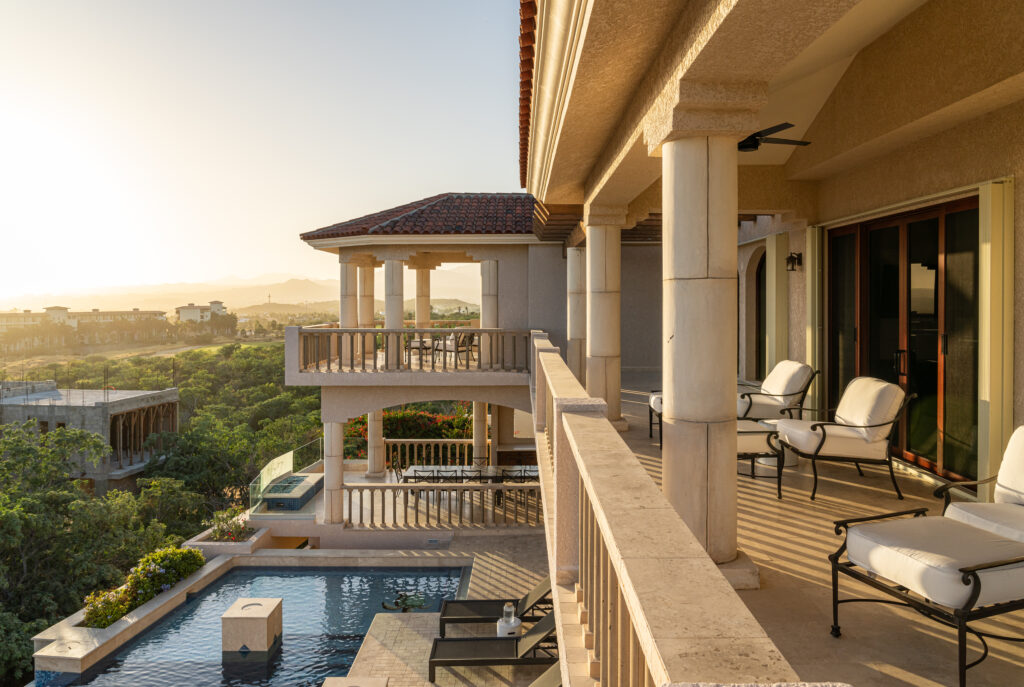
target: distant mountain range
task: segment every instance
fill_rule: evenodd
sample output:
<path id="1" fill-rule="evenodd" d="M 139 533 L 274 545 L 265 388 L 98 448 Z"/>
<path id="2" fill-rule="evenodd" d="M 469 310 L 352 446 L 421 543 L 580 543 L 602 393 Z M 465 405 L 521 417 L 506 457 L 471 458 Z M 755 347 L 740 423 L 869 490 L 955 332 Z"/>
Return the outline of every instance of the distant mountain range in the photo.
<path id="1" fill-rule="evenodd" d="M 152 286 L 132 286 L 96 293 L 63 293 L 20 296 L 12 299 L 0 296 L 0 310 L 27 309 L 38 311 L 45 307 L 59 305 L 76 310 L 122 310 L 134 308 L 145 310 L 161 310 L 173 314 L 175 307 L 191 303 L 204 304 L 212 300 L 221 300 L 230 312 L 242 312 L 251 306 L 258 306 L 266 310 L 268 305 L 278 304 L 282 307 L 303 308 L 293 312 L 337 311 L 339 284 L 338 280 L 315 280 L 295 277 L 273 282 L 259 283 L 252 280 L 241 280 L 212 283 L 183 283 Z M 451 269 L 433 270 L 431 277 L 432 303 L 439 308 L 448 300 L 459 302 L 453 307 L 478 307 L 479 297 L 479 269 L 474 265 L 458 265 Z M 407 270 L 405 288 L 408 295 L 415 294 L 415 274 Z M 377 293 L 383 293 L 382 277 L 378 269 Z M 406 308 L 411 310 L 410 300 L 406 298 Z M 273 312 L 291 312 L 286 309 Z"/>

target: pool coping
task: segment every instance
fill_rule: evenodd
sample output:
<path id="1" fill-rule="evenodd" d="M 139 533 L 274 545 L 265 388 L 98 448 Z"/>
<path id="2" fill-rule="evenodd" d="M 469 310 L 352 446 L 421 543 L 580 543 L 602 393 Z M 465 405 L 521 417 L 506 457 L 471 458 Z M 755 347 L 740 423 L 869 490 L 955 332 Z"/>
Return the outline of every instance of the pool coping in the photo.
<path id="1" fill-rule="evenodd" d="M 439 550 L 315 549 L 311 550 L 261 549 L 249 554 L 219 555 L 209 561 L 198 571 L 127 614 L 107 628 L 89 628 L 78 625 L 84 620 L 84 608 L 34 636 L 35 687 L 53 687 L 69 683 L 107 657 L 187 601 L 190 595 L 197 593 L 236 567 L 464 567 L 470 572 L 460 584 L 460 594 L 471 576 L 474 559 L 472 555 Z"/>

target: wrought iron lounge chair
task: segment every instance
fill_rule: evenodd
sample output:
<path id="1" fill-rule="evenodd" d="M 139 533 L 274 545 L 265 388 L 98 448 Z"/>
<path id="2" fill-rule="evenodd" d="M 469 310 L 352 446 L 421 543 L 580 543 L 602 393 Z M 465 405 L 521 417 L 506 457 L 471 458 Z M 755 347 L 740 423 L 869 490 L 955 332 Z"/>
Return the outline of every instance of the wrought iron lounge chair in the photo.
<path id="1" fill-rule="evenodd" d="M 765 426 L 750 420 L 737 420 L 737 456 L 739 461 L 750 460 L 750 469 L 748 476 L 753 478 L 771 476 L 758 473 L 758 459 L 765 458 L 773 458 L 775 462 L 775 478 L 777 482 L 777 498 L 782 499 L 782 474 L 785 461 L 782 448 L 778 443 L 778 433 L 776 429 L 770 426 Z"/>
<path id="2" fill-rule="evenodd" d="M 435 682 L 436 668 L 440 666 L 458 667 L 463 666 L 526 665 L 547 665 L 558 661 L 554 612 L 550 612 L 520 637 L 454 638 L 435 638 L 433 643 L 428 661 L 429 682 Z"/>
<path id="3" fill-rule="evenodd" d="M 656 415 L 659 434 L 659 447 L 662 447 L 662 422 L 663 400 L 663 393 L 659 390 L 650 391 L 648 402 L 649 418 L 649 438 L 653 438 L 653 431 Z"/>
<path id="4" fill-rule="evenodd" d="M 1024 542 L 1000 536 L 990 531 L 969 525 L 949 516 L 924 518 L 926 507 L 911 510 L 839 521 L 835 523 L 836 534 L 846 534 L 843 544 L 829 558 L 831 564 L 833 619 L 831 633 L 835 638 L 841 635 L 838 617 L 839 604 L 853 602 L 873 602 L 903 605 L 957 631 L 958 655 L 958 685 L 966 687 L 966 670 L 982 662 L 989 653 L 986 637 L 1021 643 L 1024 638 L 995 634 L 970 627 L 969 623 L 1024 608 Z M 859 581 L 895 599 L 885 600 L 876 597 L 839 599 L 839 573 Z M 967 662 L 967 633 L 975 635 L 982 644 L 982 655 L 971 663 Z"/>
<path id="5" fill-rule="evenodd" d="M 859 377 L 852 379 L 844 390 L 832 422 L 783 419 L 775 421 L 780 443 L 798 455 L 811 460 L 814 482 L 810 498 L 814 501 L 818 484 L 817 461 L 853 463 L 862 476 L 861 463 L 886 465 L 898 499 L 904 499 L 895 477 L 892 461 L 892 443 L 900 418 L 915 394 L 907 396 L 900 386 L 875 378 Z"/>
<path id="6" fill-rule="evenodd" d="M 759 390 L 738 392 L 737 399 L 737 419 L 757 420 L 764 419 L 778 419 L 784 416 L 800 418 L 800 411 L 812 382 L 818 371 L 813 370 L 809 365 L 790 360 L 778 362 L 762 383 Z"/>
<path id="7" fill-rule="evenodd" d="M 551 584 L 550 577 L 546 577 L 523 597 L 518 599 L 449 600 L 443 600 L 440 612 L 440 635 L 443 639 L 446 635 L 446 625 L 456 623 L 488 623 L 495 622 L 501 618 L 505 603 L 512 602 L 516 607 L 516 617 L 526 621 L 536 620 L 551 610 Z"/>

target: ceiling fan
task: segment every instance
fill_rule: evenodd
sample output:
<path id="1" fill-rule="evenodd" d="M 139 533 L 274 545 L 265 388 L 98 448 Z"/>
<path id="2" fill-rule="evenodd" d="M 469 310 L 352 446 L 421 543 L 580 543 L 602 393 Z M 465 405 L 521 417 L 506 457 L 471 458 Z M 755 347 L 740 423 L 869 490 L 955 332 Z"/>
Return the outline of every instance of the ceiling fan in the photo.
<path id="1" fill-rule="evenodd" d="M 749 136 L 738 143 L 738 150 L 741 152 L 750 152 L 758 150 L 762 143 L 802 146 L 810 145 L 809 141 L 787 139 L 771 137 L 771 134 L 793 127 L 793 124 L 785 122 L 753 133 Z"/>

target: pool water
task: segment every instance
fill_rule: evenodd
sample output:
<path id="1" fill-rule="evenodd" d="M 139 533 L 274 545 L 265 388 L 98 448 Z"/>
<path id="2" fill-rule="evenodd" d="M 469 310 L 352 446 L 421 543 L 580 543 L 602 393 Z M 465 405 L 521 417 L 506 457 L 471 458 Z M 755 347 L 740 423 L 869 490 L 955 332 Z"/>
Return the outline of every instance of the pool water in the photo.
<path id="1" fill-rule="evenodd" d="M 314 569 L 244 568 L 229 572 L 116 653 L 99 668 L 76 683 L 98 687 L 121 685 L 161 687 L 175 685 L 201 686 L 319 687 L 327 676 L 346 676 L 375 614 L 385 612 L 380 603 L 393 603 L 399 592 L 418 592 L 428 603 L 420 612 L 438 612 L 442 599 L 454 599 L 458 595 L 463 568 L 318 568 Z M 221 616 L 238 597 L 282 597 L 283 635 L 281 650 L 269 665 L 239 667 L 221 666 Z"/>

